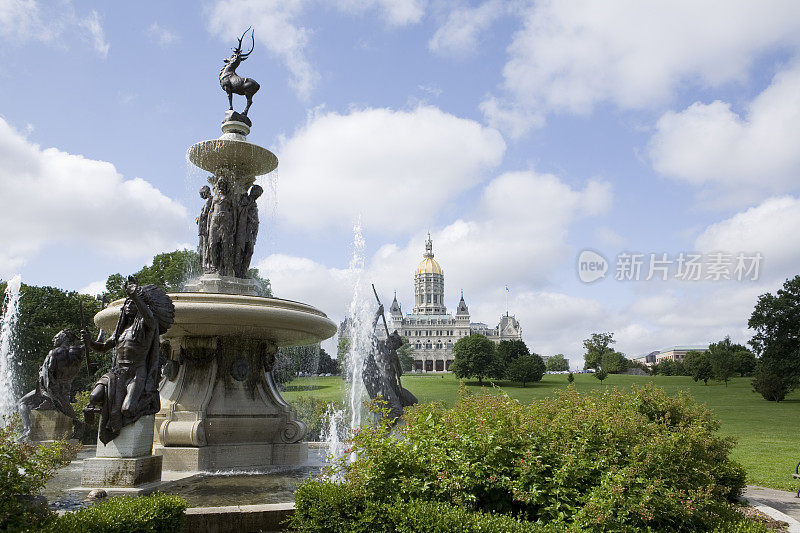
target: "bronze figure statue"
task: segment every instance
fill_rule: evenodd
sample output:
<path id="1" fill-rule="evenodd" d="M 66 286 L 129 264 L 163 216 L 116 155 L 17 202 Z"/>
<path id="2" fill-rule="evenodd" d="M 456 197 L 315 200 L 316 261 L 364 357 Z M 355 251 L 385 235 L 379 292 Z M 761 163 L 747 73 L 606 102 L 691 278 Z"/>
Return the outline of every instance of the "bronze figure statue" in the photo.
<path id="1" fill-rule="evenodd" d="M 90 395 L 90 404 L 100 408 L 100 421 L 99 438 L 105 445 L 118 436 L 122 428 L 134 422 L 143 416 L 157 413 L 160 408 L 159 385 L 161 348 L 159 337 L 167 331 L 174 321 L 174 307 L 171 300 L 164 290 L 154 285 L 139 286 L 134 278 L 129 277 L 124 287 L 127 297 L 121 311 L 115 332 L 109 340 L 104 342 L 92 341 L 86 328 L 82 332 L 83 341 L 93 350 L 104 353 L 116 347 L 116 353 L 111 370 L 100 378 Z"/>
<path id="2" fill-rule="evenodd" d="M 367 356 L 362 376 L 367 392 L 372 400 L 380 396 L 388 409 L 388 416 L 394 426 L 403 414 L 403 408 L 418 403 L 417 398 L 409 391 L 401 386 L 400 379 L 402 372 L 402 366 L 397 351 L 402 345 L 402 338 L 397 331 L 389 333 L 385 318 L 383 305 L 379 303 L 379 307 L 375 315 L 372 325 L 373 333 L 379 320 L 382 316 L 387 336 L 386 340 L 379 340 L 376 335 L 373 339 L 372 349 Z"/>
<path id="3" fill-rule="evenodd" d="M 254 48 L 254 32 L 249 27 L 238 40 L 238 46 L 233 50 L 233 54 L 228 58 L 224 60 L 225 65 L 222 69 L 219 76 L 221 88 L 227 93 L 229 101 L 229 110 L 233 112 L 232 95 L 236 94 L 245 96 L 247 100 L 246 106 L 242 113 L 246 117 L 252 102 L 253 95 L 259 90 L 260 86 L 256 81 L 250 78 L 242 78 L 236 74 L 236 70 L 242 61 L 246 60 L 252 52 Z M 252 46 L 250 51 L 246 53 L 242 53 L 242 40 L 246 35 L 247 31 L 251 31 Z"/>
<path id="4" fill-rule="evenodd" d="M 205 270 L 208 264 L 208 223 L 209 215 L 213 201 L 210 187 L 206 185 L 199 190 L 200 197 L 205 201 L 200 213 L 196 219 L 196 223 L 198 227 L 198 251 L 201 267 Z"/>
<path id="5" fill-rule="evenodd" d="M 231 186 L 226 178 L 219 178 L 216 183 L 208 221 L 208 252 L 210 271 L 225 276 L 233 276 L 235 256 L 234 243 L 236 228 L 236 211 L 231 193 Z"/>
<path id="6" fill-rule="evenodd" d="M 239 205 L 239 209 L 236 233 L 235 246 L 235 275 L 240 278 L 245 278 L 250 265 L 258 232 L 259 222 L 257 200 L 263 193 L 263 188 L 258 185 L 253 185 L 248 194 L 242 194 Z"/>
<path id="7" fill-rule="evenodd" d="M 84 346 L 75 344 L 78 339 L 77 333 L 70 329 L 65 329 L 58 332 L 53 339 L 53 348 L 46 356 L 39 372 L 36 388 L 21 398 L 18 403 L 18 410 L 22 419 L 24 429 L 22 437 L 28 437 L 32 429 L 31 425 L 30 414 L 32 410 L 43 411 L 59 411 L 73 420 L 73 431 L 72 438 L 82 438 L 84 424 L 78 419 L 70 403 L 72 381 L 81 369 L 84 353 Z"/>

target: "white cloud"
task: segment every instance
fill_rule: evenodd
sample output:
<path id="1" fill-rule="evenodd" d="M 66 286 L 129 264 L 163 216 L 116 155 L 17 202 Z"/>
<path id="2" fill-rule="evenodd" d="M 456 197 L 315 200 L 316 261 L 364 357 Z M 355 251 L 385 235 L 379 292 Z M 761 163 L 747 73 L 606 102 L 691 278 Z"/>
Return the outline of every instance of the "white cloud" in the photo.
<path id="1" fill-rule="evenodd" d="M 306 57 L 306 50 L 310 31 L 301 25 L 299 19 L 310 0 L 218 0 L 206 9 L 209 29 L 212 34 L 233 45 L 244 30 L 250 26 L 254 27 L 255 38 L 282 61 L 291 74 L 290 84 L 297 90 L 300 99 L 307 99 L 319 79 L 319 75 Z"/>
<path id="2" fill-rule="evenodd" d="M 760 275 L 767 280 L 780 280 L 797 275 L 800 262 L 800 242 L 797 238 L 797 229 L 800 225 L 800 199 L 789 196 L 768 199 L 756 206 L 709 226 L 698 236 L 695 243 L 698 250 L 709 251 L 722 251 L 731 253 L 746 252 L 759 252 L 764 256 Z"/>
<path id="3" fill-rule="evenodd" d="M 428 48 L 436 54 L 446 56 L 464 56 L 475 52 L 483 35 L 500 16 L 507 10 L 502 0 L 489 0 L 475 7 L 460 7 L 451 11 L 443 25 L 437 30 L 428 43 Z"/>
<path id="4" fill-rule="evenodd" d="M 604 2 L 543 0 L 532 4 L 523 12 L 522 29 L 515 34 L 508 50 L 509 58 L 504 68 L 503 99 L 484 110 L 492 123 L 502 125 L 504 114 L 517 113 L 536 121 L 549 112 L 587 113 L 600 103 L 609 102 L 623 109 L 640 109 L 669 102 L 682 83 L 715 86 L 744 79 L 753 63 L 765 52 L 797 48 L 800 43 L 800 4 L 792 0 L 777 0 L 760 2 L 726 1 L 693 2 L 689 0 L 653 2 L 614 0 Z"/>
<path id="5" fill-rule="evenodd" d="M 0 212 L 0 226 L 6 229 L 0 233 L 0 276 L 16 270 L 48 244 L 70 245 L 80 250 L 130 257 L 149 257 L 156 252 L 174 248 L 189 221 L 185 209 L 140 178 L 124 180 L 111 163 L 89 159 L 52 148 L 44 149 L 30 142 L 0 117 L 0 190 L 4 191 L 3 208 Z"/>
<path id="6" fill-rule="evenodd" d="M 106 291 L 106 280 L 101 280 L 99 281 L 95 281 L 77 291 L 82 294 L 86 294 L 91 296 L 95 296 L 101 294 Z"/>
<path id="7" fill-rule="evenodd" d="M 482 181 L 486 170 L 499 164 L 505 150 L 505 144 L 499 133 L 476 122 L 449 115 L 434 107 L 422 106 L 410 111 L 395 111 L 387 109 L 356 110 L 346 115 L 335 113 L 319 113 L 310 117 L 307 123 L 281 145 L 280 179 L 278 185 L 281 204 L 292 208 L 279 210 L 279 215 L 292 226 L 309 230 L 330 227 L 349 228 L 360 212 L 365 228 L 395 233 L 418 229 L 431 222 L 439 208 Z M 394 206 L 402 207 L 402 216 L 395 216 Z"/>
<path id="8" fill-rule="evenodd" d="M 46 9 L 40 9 L 40 4 L 35 0 L 3 0 L 0 4 L 0 39 L 7 41 L 10 45 L 20 46 L 31 40 L 49 43 L 63 44 L 65 34 L 76 35 L 90 43 L 97 53 L 103 58 L 107 57 L 110 46 L 105 36 L 99 14 L 94 10 L 83 16 L 77 14 L 70 0 L 47 5 Z"/>
<path id="9" fill-rule="evenodd" d="M 416 23 L 420 21 L 425 13 L 426 0 L 333 0 L 332 5 L 338 9 L 346 12 L 357 13 L 362 13 L 376 9 L 389 26 L 402 26 Z"/>
<path id="10" fill-rule="evenodd" d="M 179 38 L 177 34 L 162 26 L 155 20 L 148 28 L 147 33 L 152 42 L 165 49 L 179 41 Z"/>
<path id="11" fill-rule="evenodd" d="M 754 194 L 759 189 L 761 195 L 770 191 L 796 189 L 800 170 L 800 63 L 777 74 L 771 85 L 750 103 L 744 116 L 736 114 L 728 103 L 717 101 L 710 104 L 695 103 L 680 113 L 668 112 L 659 119 L 655 134 L 649 143 L 649 151 L 655 169 L 660 173 L 700 186 L 711 184 L 739 189 L 743 187 Z"/>

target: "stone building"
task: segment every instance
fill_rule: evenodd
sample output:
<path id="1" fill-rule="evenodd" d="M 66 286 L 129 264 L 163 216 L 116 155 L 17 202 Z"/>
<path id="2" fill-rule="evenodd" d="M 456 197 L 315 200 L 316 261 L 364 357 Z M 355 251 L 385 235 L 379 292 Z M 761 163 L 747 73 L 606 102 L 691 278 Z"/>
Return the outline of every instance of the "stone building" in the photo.
<path id="1" fill-rule="evenodd" d="M 417 267 L 414 276 L 414 305 L 411 313 L 404 315 L 396 294 L 389 310 L 390 329 L 393 328 L 409 340 L 414 350 L 414 372 L 448 372 L 454 358 L 452 351 L 453 345 L 460 339 L 475 333 L 483 334 L 498 344 L 501 340 L 522 339 L 522 331 L 519 323 L 514 316 L 507 314 L 502 317 L 499 324 L 493 328 L 483 323 L 471 323 L 469 310 L 462 291 L 455 315 L 448 313 L 445 303 L 444 271 L 434 257 L 432 242 L 429 234 L 422 260 Z"/>

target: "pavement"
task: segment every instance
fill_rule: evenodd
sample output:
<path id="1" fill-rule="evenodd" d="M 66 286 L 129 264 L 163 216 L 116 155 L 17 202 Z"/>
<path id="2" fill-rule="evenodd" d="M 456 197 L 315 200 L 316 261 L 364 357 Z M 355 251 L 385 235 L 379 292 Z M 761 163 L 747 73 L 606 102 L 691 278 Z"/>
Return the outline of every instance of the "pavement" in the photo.
<path id="1" fill-rule="evenodd" d="M 756 486 L 748 485 L 744 492 L 743 497 L 751 505 L 774 519 L 789 523 L 789 533 L 800 533 L 800 498 L 798 498 L 796 492 L 790 492 Z"/>

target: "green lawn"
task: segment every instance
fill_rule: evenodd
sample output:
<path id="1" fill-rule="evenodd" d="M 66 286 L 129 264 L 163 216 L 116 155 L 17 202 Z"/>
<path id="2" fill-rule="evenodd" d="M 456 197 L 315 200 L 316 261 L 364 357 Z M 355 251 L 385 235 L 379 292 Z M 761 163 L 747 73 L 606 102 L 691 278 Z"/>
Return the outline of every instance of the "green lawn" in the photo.
<path id="1" fill-rule="evenodd" d="M 690 377 L 654 376 L 625 376 L 611 375 L 602 383 L 589 374 L 575 374 L 575 385 L 579 391 L 584 392 L 603 387 L 622 387 L 653 382 L 671 394 L 684 390 L 692 394 L 699 403 L 704 403 L 715 412 L 721 423 L 721 432 L 736 438 L 735 458 L 744 465 L 748 473 L 748 483 L 786 490 L 797 490 L 797 482 L 790 478 L 800 458 L 800 392 L 796 391 L 783 403 L 768 402 L 752 391 L 749 378 L 735 378 L 727 385 L 710 381 L 708 386 L 693 382 Z M 458 394 L 459 380 L 451 375 L 403 375 L 403 385 L 416 395 L 421 402 L 440 401 L 452 406 Z M 290 383 L 283 395 L 289 402 L 300 396 L 313 396 L 326 401 L 341 401 L 345 383 L 338 377 L 323 378 L 298 378 Z M 550 395 L 553 390 L 567 387 L 566 375 L 546 375 L 541 382 L 524 388 L 505 382 L 497 382 L 495 387 L 485 383 L 484 388 L 489 391 L 503 391 L 524 402 Z M 480 390 L 476 382 L 467 382 L 469 389 L 473 391 Z"/>

